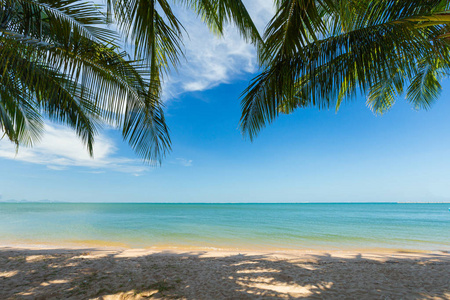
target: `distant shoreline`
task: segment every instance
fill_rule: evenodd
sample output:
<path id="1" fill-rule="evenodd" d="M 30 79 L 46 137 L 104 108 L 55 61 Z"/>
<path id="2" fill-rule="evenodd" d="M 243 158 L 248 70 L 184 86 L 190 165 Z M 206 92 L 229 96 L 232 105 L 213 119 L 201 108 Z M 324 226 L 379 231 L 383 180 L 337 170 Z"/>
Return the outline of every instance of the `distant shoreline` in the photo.
<path id="1" fill-rule="evenodd" d="M 97 251 L 131 251 L 154 252 L 172 252 L 176 253 L 180 252 L 199 251 L 215 253 L 286 253 L 296 254 L 315 253 L 369 253 L 386 254 L 405 253 L 428 254 L 437 253 L 450 254 L 450 249 L 425 249 L 374 247 L 350 247 L 346 246 L 338 247 L 305 247 L 293 248 L 271 247 L 256 247 L 234 246 L 225 247 L 205 246 L 189 246 L 173 244 L 143 247 L 134 247 L 121 242 L 99 241 L 88 241 L 58 242 L 2 242 L 0 240 L 0 250 L 11 249 L 34 250 L 75 250 L 89 249 Z"/>
<path id="2" fill-rule="evenodd" d="M 195 205 L 199 204 L 212 205 L 235 205 L 253 205 L 251 204 L 260 205 L 273 205 L 296 204 L 450 204 L 450 202 L 439 202 L 435 201 L 421 202 L 75 202 L 53 201 L 36 201 L 14 200 L 5 200 L 0 202 L 0 204 L 10 203 L 11 204 L 31 204 L 35 203 L 46 204 L 172 204 L 176 205 L 179 204 L 183 205 L 190 204 Z"/>
<path id="3" fill-rule="evenodd" d="M 90 251 L 98 253 L 112 252 L 135 256 L 151 254 L 164 254 L 203 253 L 206 255 L 218 257 L 233 255 L 246 255 L 250 254 L 269 255 L 274 255 L 280 257 L 289 256 L 320 255 L 327 254 L 338 257 L 342 256 L 355 255 L 380 256 L 392 255 L 420 257 L 430 255 L 441 255 L 450 259 L 450 251 L 442 250 L 399 249 L 383 248 L 353 248 L 331 249 L 316 249 L 312 248 L 296 249 L 238 249 L 226 248 L 222 249 L 209 247 L 156 247 L 140 248 L 128 247 L 117 245 L 92 245 L 46 244 L 0 244 L 0 252 L 5 251 L 18 251 L 31 252 L 40 251 L 52 253 L 58 253 L 67 251 L 71 252 Z"/>

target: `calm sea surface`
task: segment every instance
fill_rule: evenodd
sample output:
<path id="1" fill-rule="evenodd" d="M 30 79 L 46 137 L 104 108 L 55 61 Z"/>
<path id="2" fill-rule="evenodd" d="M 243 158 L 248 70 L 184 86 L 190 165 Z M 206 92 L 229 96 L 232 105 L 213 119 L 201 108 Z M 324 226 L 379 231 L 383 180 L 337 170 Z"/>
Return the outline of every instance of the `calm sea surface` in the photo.
<path id="1" fill-rule="evenodd" d="M 0 245 L 37 244 L 80 245 L 118 245 L 134 247 L 156 247 L 223 249 L 346 249 L 379 248 L 450 251 L 450 204 L 192 204 L 112 204 L 22 203 L 18 204 L 0 203 Z"/>

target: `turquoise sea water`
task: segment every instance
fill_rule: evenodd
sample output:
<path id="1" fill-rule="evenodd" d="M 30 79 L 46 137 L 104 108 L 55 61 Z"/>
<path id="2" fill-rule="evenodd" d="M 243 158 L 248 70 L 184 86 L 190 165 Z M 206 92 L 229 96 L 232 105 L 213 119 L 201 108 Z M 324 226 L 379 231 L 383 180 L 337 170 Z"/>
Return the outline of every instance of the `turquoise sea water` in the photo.
<path id="1" fill-rule="evenodd" d="M 419 250 L 450 250 L 450 204 L 273 204 L 93 204 L 45 203 L 0 203 L 0 245 L 34 244 L 43 245 L 47 244 L 106 245 L 120 245 L 132 247 L 230 249 L 342 249 L 381 248 Z"/>

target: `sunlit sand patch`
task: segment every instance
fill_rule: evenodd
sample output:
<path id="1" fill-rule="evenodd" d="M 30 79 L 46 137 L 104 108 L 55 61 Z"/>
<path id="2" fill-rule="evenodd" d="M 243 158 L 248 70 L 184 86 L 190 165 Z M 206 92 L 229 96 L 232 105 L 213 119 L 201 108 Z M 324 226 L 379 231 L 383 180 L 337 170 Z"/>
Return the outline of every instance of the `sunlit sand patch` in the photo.
<path id="1" fill-rule="evenodd" d="M 40 285 L 43 286 L 48 286 L 54 284 L 62 284 L 70 282 L 67 280 L 52 280 L 50 281 L 41 283 Z"/>
<path id="2" fill-rule="evenodd" d="M 238 266 L 250 264 L 257 264 L 260 262 L 250 261 L 243 261 L 238 263 L 232 264 L 230 265 L 232 266 Z"/>
<path id="3" fill-rule="evenodd" d="M 0 277 L 3 278 L 7 278 L 12 277 L 18 274 L 19 273 L 16 269 L 15 271 L 1 272 L 0 273 Z"/>
<path id="4" fill-rule="evenodd" d="M 67 263 L 62 266 L 66 267 L 75 267 L 79 265 L 78 263 L 72 262 L 71 263 Z"/>
<path id="5" fill-rule="evenodd" d="M 314 271 L 318 269 L 318 268 L 314 266 L 311 264 L 295 264 L 299 267 L 303 269 L 310 270 L 310 271 Z"/>
<path id="6" fill-rule="evenodd" d="M 31 256 L 27 256 L 26 259 L 27 262 L 34 262 L 43 260 L 47 257 L 44 255 L 29 255 Z"/>
<path id="7" fill-rule="evenodd" d="M 450 293 L 444 293 L 442 297 L 435 296 L 429 295 L 422 293 L 421 295 L 421 299 L 438 300 L 446 299 L 450 299 Z"/>
<path id="8" fill-rule="evenodd" d="M 105 295 L 99 298 L 94 298 L 93 300 L 122 300 L 146 299 L 147 299 L 158 293 L 158 290 L 149 290 L 144 292 L 138 293 L 136 291 L 132 290 L 133 291 L 119 293 L 115 294 Z"/>
<path id="9" fill-rule="evenodd" d="M 247 270 L 238 270 L 237 273 L 245 274 L 256 273 L 278 273 L 282 272 L 280 270 L 272 269 L 256 268 L 257 269 Z"/>
<path id="10" fill-rule="evenodd" d="M 127 250 L 119 252 L 119 253 L 113 256 L 116 258 L 122 258 L 133 257 L 137 257 L 147 255 L 154 252 L 144 249 L 127 249 Z"/>
<path id="11" fill-rule="evenodd" d="M 323 290 L 330 289 L 334 283 L 330 282 L 326 282 L 316 285 L 307 285 L 303 286 L 296 284 L 287 284 L 273 283 L 273 278 L 257 278 L 250 281 L 238 281 L 238 285 L 239 284 L 244 287 L 246 292 L 259 295 L 265 293 L 262 291 L 270 292 L 274 292 L 278 294 L 284 294 L 291 297 L 310 296 L 315 293 L 312 291 L 318 289 Z"/>

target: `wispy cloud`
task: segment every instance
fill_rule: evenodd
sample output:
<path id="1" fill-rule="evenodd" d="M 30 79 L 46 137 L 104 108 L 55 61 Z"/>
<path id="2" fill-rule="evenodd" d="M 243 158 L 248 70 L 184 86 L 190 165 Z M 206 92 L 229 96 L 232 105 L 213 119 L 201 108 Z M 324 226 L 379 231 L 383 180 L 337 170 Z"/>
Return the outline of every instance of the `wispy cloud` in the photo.
<path id="1" fill-rule="evenodd" d="M 189 34 L 185 39 L 186 53 L 186 60 L 179 69 L 177 73 L 171 74 L 169 79 L 165 81 L 164 96 L 166 100 L 177 96 L 183 93 L 193 91 L 200 91 L 212 88 L 220 84 L 229 82 L 238 76 L 245 73 L 252 73 L 257 70 L 256 53 L 254 46 L 244 41 L 236 29 L 232 25 L 227 26 L 224 32 L 224 36 L 220 38 L 213 36 L 199 18 L 196 17 L 193 12 L 186 10 L 180 10 L 178 16 Z M 249 0 L 244 2 L 248 10 L 260 32 L 262 34 L 265 26 L 273 14 L 273 0 Z"/>
<path id="2" fill-rule="evenodd" d="M 187 62 L 183 63 L 178 71 L 165 80 L 164 87 L 164 98 L 167 100 L 186 92 L 206 90 L 223 83 L 229 82 L 241 74 L 255 72 L 257 67 L 256 62 L 256 52 L 253 45 L 246 43 L 240 36 L 237 30 L 231 25 L 226 27 L 223 37 L 219 38 L 213 36 L 199 18 L 195 16 L 193 12 L 179 8 L 178 15 L 190 36 L 185 39 Z M 72 167 L 81 167 L 88 168 L 90 172 L 100 173 L 109 170 L 133 174 L 139 176 L 150 169 L 139 160 L 116 156 L 117 149 L 112 140 L 104 134 L 99 135 L 96 140 L 95 149 L 95 158 L 91 158 L 72 130 L 59 126 L 47 124 L 45 127 L 46 133 L 41 142 L 32 148 L 21 147 L 17 155 L 15 146 L 6 140 L 0 140 L 0 157 L 36 164 L 44 165 L 53 170 L 62 170 Z M 246 0 L 244 3 L 261 33 L 273 13 L 273 0 Z M 177 158 L 177 163 L 187 167 L 192 166 L 192 160 Z"/>
<path id="3" fill-rule="evenodd" d="M 45 124 L 45 133 L 41 141 L 32 148 L 20 147 L 18 152 L 16 153 L 15 145 L 6 140 L 0 140 L 0 157 L 8 159 L 12 159 L 29 163 L 44 165 L 53 170 L 63 170 L 72 167 L 82 167 L 90 169 L 93 172 L 101 172 L 105 170 L 110 170 L 120 172 L 129 173 L 137 176 L 150 169 L 137 159 L 133 159 L 122 157 L 116 155 L 118 149 L 114 144 L 114 142 L 103 134 L 98 135 L 94 147 L 94 158 L 90 157 L 86 149 L 72 130 L 58 125 Z"/>
<path id="4" fill-rule="evenodd" d="M 176 158 L 176 162 L 181 165 L 185 167 L 191 167 L 193 164 L 193 160 L 189 160 L 184 158 Z"/>

